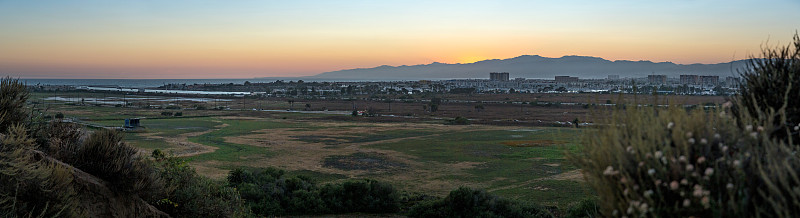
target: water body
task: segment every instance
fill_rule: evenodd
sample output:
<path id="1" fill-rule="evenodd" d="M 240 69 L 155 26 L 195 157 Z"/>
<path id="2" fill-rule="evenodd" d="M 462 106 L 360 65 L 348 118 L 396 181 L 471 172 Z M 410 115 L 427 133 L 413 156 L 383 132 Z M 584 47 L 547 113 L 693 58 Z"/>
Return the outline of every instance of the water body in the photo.
<path id="1" fill-rule="evenodd" d="M 56 101 L 73 102 L 77 103 L 80 102 L 90 104 L 105 104 L 112 105 L 129 103 L 135 101 L 148 101 L 161 102 L 184 101 L 204 102 L 223 101 L 233 101 L 229 99 L 194 98 L 177 97 L 163 98 L 137 97 L 128 97 L 124 99 L 117 97 L 95 98 L 91 98 L 87 97 L 83 98 L 77 97 L 48 97 L 43 99 L 45 101 Z"/>
<path id="2" fill-rule="evenodd" d="M 56 85 L 79 86 L 105 86 L 129 88 L 152 88 L 161 86 L 167 84 L 226 84 L 231 83 L 238 84 L 242 84 L 247 81 L 254 83 L 265 83 L 274 82 L 278 80 L 282 80 L 286 82 L 302 80 L 306 82 L 355 82 L 376 81 L 374 80 L 364 80 L 311 78 L 299 77 L 271 77 L 269 78 L 232 79 L 20 79 L 20 81 L 29 85 Z"/>
<path id="3" fill-rule="evenodd" d="M 143 91 L 146 93 L 155 93 L 178 94 L 205 95 L 243 95 L 260 94 L 264 94 L 264 92 L 235 92 L 213 91 L 198 91 L 176 90 L 154 89 L 144 89 Z M 140 89 L 122 88 L 113 88 L 101 87 L 83 86 L 79 86 L 78 89 L 82 89 L 102 91 L 109 91 L 132 92 L 138 92 Z"/>

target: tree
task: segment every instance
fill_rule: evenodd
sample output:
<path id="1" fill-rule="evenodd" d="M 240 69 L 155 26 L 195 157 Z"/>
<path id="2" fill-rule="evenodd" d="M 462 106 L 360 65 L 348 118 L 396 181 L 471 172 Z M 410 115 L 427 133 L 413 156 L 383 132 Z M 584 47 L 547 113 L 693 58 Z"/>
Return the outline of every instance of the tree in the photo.
<path id="1" fill-rule="evenodd" d="M 291 100 L 287 100 L 290 105 L 290 110 L 293 110 L 293 103 L 296 101 L 289 99 Z"/>

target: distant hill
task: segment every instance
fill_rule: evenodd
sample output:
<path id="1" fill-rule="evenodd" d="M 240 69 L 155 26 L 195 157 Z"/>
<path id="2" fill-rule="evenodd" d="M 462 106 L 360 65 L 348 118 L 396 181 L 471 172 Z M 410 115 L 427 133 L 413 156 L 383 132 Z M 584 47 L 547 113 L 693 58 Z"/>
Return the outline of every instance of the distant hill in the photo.
<path id="1" fill-rule="evenodd" d="M 514 58 L 486 60 L 467 64 L 447 64 L 435 62 L 430 64 L 407 66 L 382 66 L 370 68 L 349 69 L 322 73 L 308 78 L 343 79 L 403 80 L 438 79 L 473 78 L 488 78 L 488 72 L 509 72 L 511 78 L 552 78 L 558 75 L 577 76 L 583 78 L 605 78 L 609 75 L 618 75 L 622 78 L 629 77 L 645 77 L 652 74 L 663 74 L 669 77 L 677 77 L 682 74 L 715 75 L 722 77 L 737 75 L 736 70 L 744 66 L 745 60 L 740 60 L 731 62 L 714 64 L 677 64 L 670 62 L 630 61 L 624 60 L 612 61 L 597 57 L 581 56 L 565 56 L 558 58 L 551 58 L 534 55 L 525 55 Z"/>

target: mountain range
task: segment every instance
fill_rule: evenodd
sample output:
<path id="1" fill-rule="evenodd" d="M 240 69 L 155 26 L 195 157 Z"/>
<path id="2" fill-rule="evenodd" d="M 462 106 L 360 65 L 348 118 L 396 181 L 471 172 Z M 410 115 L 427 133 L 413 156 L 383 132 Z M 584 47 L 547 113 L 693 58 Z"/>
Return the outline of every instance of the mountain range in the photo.
<path id="1" fill-rule="evenodd" d="M 634 61 L 622 60 L 612 61 L 597 57 L 585 56 L 565 56 L 558 58 L 543 57 L 538 55 L 524 55 L 507 59 L 495 59 L 463 64 L 450 64 L 434 62 L 430 64 L 393 66 L 384 65 L 377 67 L 340 70 L 322 73 L 308 78 L 341 79 L 368 80 L 400 80 L 488 78 L 490 72 L 508 72 L 511 78 L 522 78 L 551 79 L 555 76 L 575 76 L 588 79 L 597 78 L 605 78 L 609 75 L 618 75 L 622 78 L 629 77 L 645 77 L 649 75 L 666 75 L 670 77 L 678 77 L 683 74 L 712 75 L 723 77 L 737 75 L 737 69 L 745 68 L 746 60 L 739 60 L 730 62 L 713 64 L 677 64 L 669 62 Z"/>

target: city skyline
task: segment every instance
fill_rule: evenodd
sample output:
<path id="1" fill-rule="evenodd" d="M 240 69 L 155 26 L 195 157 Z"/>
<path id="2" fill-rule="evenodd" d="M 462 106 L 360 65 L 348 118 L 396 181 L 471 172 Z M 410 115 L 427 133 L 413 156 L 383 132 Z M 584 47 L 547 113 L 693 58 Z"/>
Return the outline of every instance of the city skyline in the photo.
<path id="1" fill-rule="evenodd" d="M 542 1 L 426 1 L 382 2 L 359 1 L 225 2 L 203 1 L 131 1 L 0 1 L 0 73 L 20 78 L 79 78 L 124 79 L 293 77 L 346 69 L 373 67 L 383 65 L 415 65 L 435 62 L 452 63 L 468 63 L 488 59 L 504 59 L 524 55 L 555 57 L 570 55 L 596 56 L 611 60 L 644 60 L 685 64 L 701 63 L 710 64 L 743 59 L 760 52 L 760 47 L 787 43 L 800 26 L 800 2 L 784 0 L 754 2 L 748 1 L 570 1 L 557 3 Z"/>

